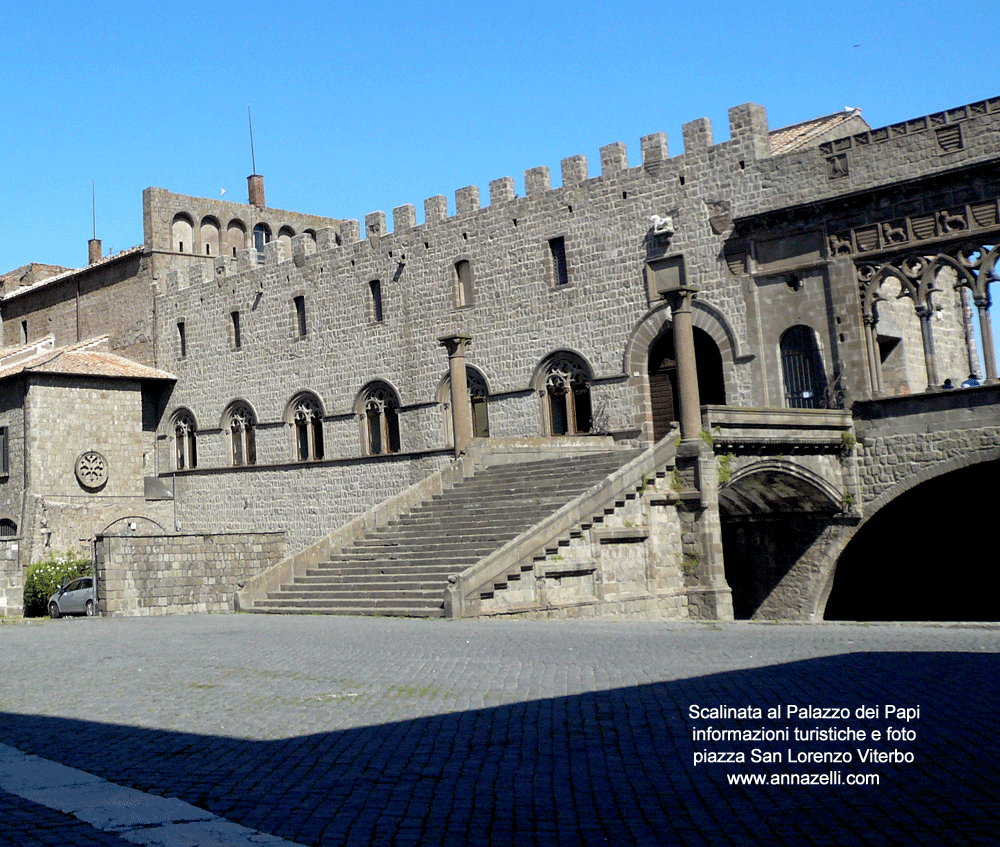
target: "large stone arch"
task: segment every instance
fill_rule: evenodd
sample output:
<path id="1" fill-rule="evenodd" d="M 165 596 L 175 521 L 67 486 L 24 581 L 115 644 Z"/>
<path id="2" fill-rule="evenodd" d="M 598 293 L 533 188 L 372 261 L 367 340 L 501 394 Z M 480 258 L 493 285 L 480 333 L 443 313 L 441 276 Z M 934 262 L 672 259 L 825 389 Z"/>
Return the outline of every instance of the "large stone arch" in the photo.
<path id="1" fill-rule="evenodd" d="M 783 617 L 796 617 L 796 593 L 783 600 L 774 597 L 805 555 L 843 513 L 844 494 L 840 480 L 832 481 L 821 472 L 792 459 L 774 457 L 754 461 L 735 471 L 719 491 L 720 526 L 726 579 L 732 591 L 734 616 L 738 618 L 760 617 L 768 606 L 777 607 Z"/>
<path id="2" fill-rule="evenodd" d="M 635 426 L 642 432 L 642 439 L 653 441 L 653 410 L 650 398 L 650 386 L 648 370 L 649 354 L 655 343 L 671 325 L 671 312 L 667 303 L 661 303 L 649 311 L 632 330 L 626 342 L 623 359 L 623 368 L 628 377 L 628 384 L 634 396 Z M 696 299 L 692 305 L 693 327 L 707 334 L 718 348 L 722 361 L 723 378 L 727 397 L 736 396 L 737 380 L 735 364 L 742 357 L 738 349 L 736 338 L 729 324 L 717 309 Z"/>
<path id="3" fill-rule="evenodd" d="M 961 470 L 1000 461 L 1000 447 L 985 451 L 957 456 L 938 464 L 927 466 L 893 486 L 863 508 L 860 520 L 829 542 L 818 564 L 814 582 L 816 590 L 812 592 L 813 602 L 808 611 L 810 619 L 818 620 L 824 617 L 837 574 L 837 567 L 850 542 L 889 506 L 917 487 Z M 924 531 L 939 532 L 942 528 L 925 524 Z M 964 532 L 966 528 L 956 526 L 955 531 Z"/>

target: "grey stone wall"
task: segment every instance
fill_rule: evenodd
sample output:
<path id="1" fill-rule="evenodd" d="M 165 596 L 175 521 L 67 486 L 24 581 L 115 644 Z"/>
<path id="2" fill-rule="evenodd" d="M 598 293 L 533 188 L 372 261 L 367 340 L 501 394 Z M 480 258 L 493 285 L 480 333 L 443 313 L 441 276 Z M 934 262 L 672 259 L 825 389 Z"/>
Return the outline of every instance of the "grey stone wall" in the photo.
<path id="1" fill-rule="evenodd" d="M 855 404 L 855 429 L 858 440 L 858 472 L 861 497 L 867 517 L 882 506 L 886 498 L 898 495 L 903 490 L 946 471 L 1000 457 L 1000 424 L 995 416 L 1000 397 L 1000 387 L 993 385 L 914 397 L 887 398 L 881 401 Z"/>
<path id="2" fill-rule="evenodd" d="M 453 459 L 452 452 L 442 451 L 427 455 L 401 454 L 393 457 L 266 467 L 183 472 L 175 474 L 177 528 L 185 532 L 246 531 L 286 531 L 290 550 L 301 549 L 441 468 Z"/>
<path id="3" fill-rule="evenodd" d="M 286 548 L 284 533 L 251 533 L 202 535 L 143 535 L 103 536 L 98 539 L 99 606 L 103 613 L 112 616 L 139 616 L 232 611 L 234 593 L 242 582 L 276 563 L 284 556 Z"/>
<path id="4" fill-rule="evenodd" d="M 27 321 L 28 341 L 34 341 L 48 334 L 54 335 L 57 348 L 106 333 L 109 337 L 109 351 L 148 365 L 154 365 L 153 290 L 151 286 L 149 262 L 138 250 L 132 250 L 118 256 L 108 258 L 99 264 L 69 273 L 35 287 L 8 293 L 3 299 L 3 345 L 13 347 L 22 344 L 22 321 Z"/>

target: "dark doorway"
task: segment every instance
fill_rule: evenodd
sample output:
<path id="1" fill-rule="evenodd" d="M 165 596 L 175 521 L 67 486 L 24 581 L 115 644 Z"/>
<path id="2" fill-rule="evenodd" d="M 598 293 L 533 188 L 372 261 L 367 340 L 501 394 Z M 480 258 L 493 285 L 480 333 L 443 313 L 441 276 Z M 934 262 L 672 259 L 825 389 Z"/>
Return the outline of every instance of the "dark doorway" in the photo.
<path id="1" fill-rule="evenodd" d="M 996 522 L 996 483 L 1000 462 L 995 461 L 949 473 L 919 485 L 889 503 L 860 529 L 838 559 L 833 586 L 824 615 L 826 620 L 939 620 L 1000 621 L 1000 604 L 995 591 L 988 588 L 996 577 L 996 549 L 990 534 Z"/>
<path id="2" fill-rule="evenodd" d="M 672 327 L 667 326 L 651 347 L 648 356 L 648 371 L 654 440 L 659 441 L 669 430 L 671 425 L 679 417 L 679 404 L 676 359 Z M 726 401 L 721 352 L 708 333 L 696 327 L 694 331 L 694 343 L 697 366 L 700 403 L 704 405 L 724 405 Z"/>

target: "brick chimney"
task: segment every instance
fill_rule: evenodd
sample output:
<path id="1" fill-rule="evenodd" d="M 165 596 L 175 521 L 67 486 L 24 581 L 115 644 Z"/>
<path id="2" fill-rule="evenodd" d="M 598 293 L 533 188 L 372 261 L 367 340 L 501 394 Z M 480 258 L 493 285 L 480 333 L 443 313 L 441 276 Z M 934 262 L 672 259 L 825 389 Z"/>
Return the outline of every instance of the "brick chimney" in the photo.
<path id="1" fill-rule="evenodd" d="M 88 265 L 92 265 L 100 261 L 102 257 L 102 243 L 100 239 L 93 238 L 88 241 Z"/>
<path id="2" fill-rule="evenodd" d="M 249 203 L 254 206 L 259 210 L 265 209 L 264 179 L 262 175 L 253 174 L 247 177 L 248 187 Z"/>

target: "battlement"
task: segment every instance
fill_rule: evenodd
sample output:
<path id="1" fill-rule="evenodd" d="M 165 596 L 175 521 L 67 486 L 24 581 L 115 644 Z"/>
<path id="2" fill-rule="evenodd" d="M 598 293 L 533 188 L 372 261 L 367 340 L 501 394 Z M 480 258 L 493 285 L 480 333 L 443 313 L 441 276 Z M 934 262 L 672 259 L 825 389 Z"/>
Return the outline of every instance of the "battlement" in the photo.
<path id="1" fill-rule="evenodd" d="M 820 145 L 820 152 L 828 155 L 850 149 L 888 142 L 893 139 L 923 133 L 933 129 L 939 146 L 943 152 L 953 152 L 962 149 L 962 139 L 961 124 L 971 118 L 1000 112 L 1000 96 L 973 103 L 863 132 L 837 138 Z"/>
<path id="2" fill-rule="evenodd" d="M 591 177 L 587 156 L 573 155 L 560 161 L 561 185 L 553 187 L 550 167 L 542 165 L 523 171 L 524 195 L 518 196 L 512 176 L 491 179 L 485 206 L 477 185 L 456 189 L 451 210 L 446 195 L 434 195 L 423 202 L 424 221 L 418 224 L 415 204 L 404 204 L 393 208 L 390 221 L 382 210 L 366 214 L 363 224 L 355 220 L 323 219 L 324 225 L 307 231 L 305 241 L 284 230 L 280 248 L 232 253 L 237 261 L 216 263 L 215 278 L 291 260 L 300 265 L 313 253 L 370 242 L 371 246 L 392 250 L 397 236 L 426 227 L 460 221 L 485 212 L 519 218 L 527 204 L 565 199 L 568 192 L 579 196 L 627 188 L 624 183 L 674 180 L 679 203 L 712 193 L 712 204 L 724 195 L 734 219 L 750 211 L 761 212 L 796 204 L 804 195 L 815 201 L 891 183 L 903 175 L 924 174 L 991 157 L 996 148 L 983 139 L 1000 136 L 1000 98 L 992 98 L 877 129 L 870 128 L 855 108 L 770 131 L 765 108 L 749 102 L 729 109 L 730 139 L 715 143 L 710 120 L 702 117 L 682 125 L 683 153 L 670 156 L 667 135 L 659 131 L 640 138 L 640 163 L 631 167 L 625 143 L 618 141 L 599 148 L 600 173 Z M 883 144 L 892 141 L 906 148 L 886 157 Z M 293 214 L 267 209 L 266 213 L 290 219 Z M 983 138 L 971 125 L 985 120 Z"/>

